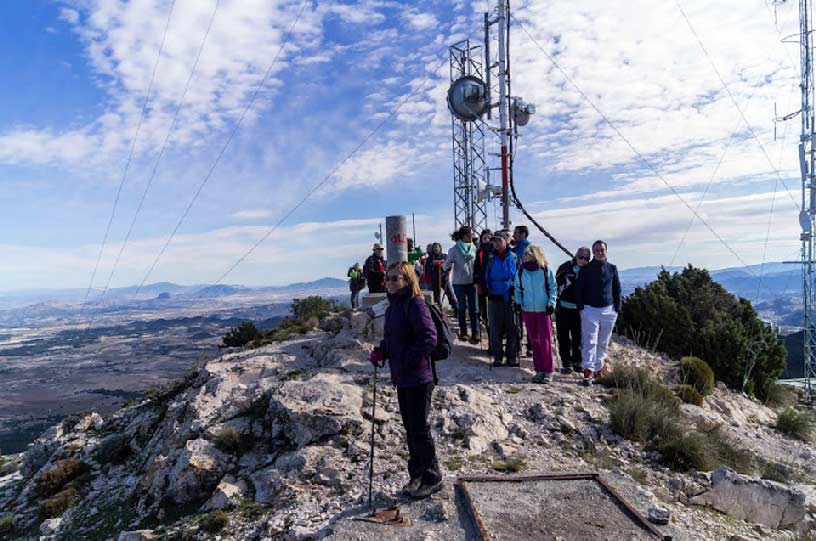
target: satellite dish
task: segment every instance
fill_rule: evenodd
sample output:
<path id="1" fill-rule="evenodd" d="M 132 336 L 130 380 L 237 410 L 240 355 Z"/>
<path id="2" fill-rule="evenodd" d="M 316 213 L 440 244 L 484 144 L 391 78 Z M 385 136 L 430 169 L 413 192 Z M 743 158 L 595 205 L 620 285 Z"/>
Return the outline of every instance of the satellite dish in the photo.
<path id="1" fill-rule="evenodd" d="M 447 101 L 449 109 L 454 116 L 463 121 L 474 121 L 481 117 L 488 109 L 487 90 L 485 83 L 480 79 L 472 75 L 468 75 L 460 78 L 453 82 L 449 89 L 448 94 Z"/>
<path id="2" fill-rule="evenodd" d="M 477 201 L 481 203 L 489 196 L 488 186 L 486 182 L 479 180 L 477 183 Z"/>
<path id="3" fill-rule="evenodd" d="M 531 115 L 535 114 L 536 110 L 535 105 L 524 102 L 522 98 L 512 97 L 511 112 L 514 122 L 518 126 L 526 126 L 529 121 Z"/>

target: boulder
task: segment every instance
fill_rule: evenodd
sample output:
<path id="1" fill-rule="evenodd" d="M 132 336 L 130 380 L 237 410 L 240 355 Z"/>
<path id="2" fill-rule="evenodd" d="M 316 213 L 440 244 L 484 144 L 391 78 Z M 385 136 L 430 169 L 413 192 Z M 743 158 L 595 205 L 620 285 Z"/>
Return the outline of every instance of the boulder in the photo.
<path id="1" fill-rule="evenodd" d="M 709 506 L 728 515 L 754 523 L 762 524 L 775 529 L 800 529 L 806 517 L 806 495 L 801 491 L 773 481 L 747 478 L 727 468 L 721 468 L 711 474 L 711 488 L 706 492 L 689 500 L 692 504 Z"/>
<path id="2" fill-rule="evenodd" d="M 286 489 L 287 483 L 278 470 L 273 467 L 269 467 L 251 474 L 250 480 L 254 486 L 255 496 L 255 502 L 267 505 L 273 504 L 278 496 Z"/>
<path id="3" fill-rule="evenodd" d="M 364 334 L 370 320 L 371 320 L 371 316 L 367 310 L 363 310 L 359 311 L 352 311 L 350 317 L 350 326 L 351 330 L 354 334 L 359 336 Z"/>
<path id="4" fill-rule="evenodd" d="M 58 529 L 61 524 L 62 520 L 61 518 L 51 518 L 43 521 L 40 525 L 40 533 L 45 536 L 53 535 Z"/>
<path id="5" fill-rule="evenodd" d="M 347 318 L 340 315 L 328 315 L 319 320 L 318 327 L 322 330 L 335 333 L 338 332 L 350 324 Z"/>
<path id="6" fill-rule="evenodd" d="M 363 420 L 360 412 L 362 407 L 362 391 L 359 386 L 343 383 L 338 376 L 329 374 L 320 374 L 307 381 L 286 381 L 270 401 L 266 416 L 271 428 L 272 437 L 288 440 L 298 448 L 339 433 L 351 433 L 358 434 L 363 432 Z"/>
<path id="7" fill-rule="evenodd" d="M 244 498 L 249 491 L 247 484 L 244 480 L 237 480 L 230 476 L 226 476 L 220 482 L 208 500 L 202 507 L 203 512 L 219 510 L 230 509 L 236 506 L 242 498 Z"/>

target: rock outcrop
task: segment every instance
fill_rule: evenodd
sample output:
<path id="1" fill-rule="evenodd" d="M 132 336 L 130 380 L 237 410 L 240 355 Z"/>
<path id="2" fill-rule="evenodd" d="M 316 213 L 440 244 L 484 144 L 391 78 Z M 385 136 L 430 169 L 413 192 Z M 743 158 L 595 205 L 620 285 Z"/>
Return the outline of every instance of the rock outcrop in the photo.
<path id="1" fill-rule="evenodd" d="M 0 531 L 0 540 L 29 536 L 63 540 L 98 538 L 128 540 L 165 539 L 204 539 L 216 532 L 222 540 L 382 539 L 382 531 L 348 519 L 366 511 L 371 421 L 375 432 L 375 498 L 380 505 L 389 504 L 407 479 L 404 437 L 395 394 L 385 370 L 378 383 L 376 413 L 371 418 L 372 373 L 367 354 L 378 340 L 383 318 L 365 310 L 322 319 L 317 330 L 289 341 L 255 350 L 230 352 L 206 363 L 175 384 L 167 386 L 104 419 L 93 413 L 51 427 L 20 457 L 0 462 L 0 522 L 14 533 Z M 687 419 L 717 424 L 766 462 L 798 472 L 797 487 L 747 477 L 730 471 L 676 473 L 663 466 L 654 450 L 616 435 L 610 427 L 607 405 L 611 392 L 599 386 L 584 389 L 573 375 L 558 375 L 551 385 L 531 385 L 529 368 L 492 370 L 478 347 L 459 344 L 451 358 L 438 364 L 442 384 L 434 393 L 431 421 L 441 465 L 448 481 L 444 490 L 426 501 L 401 504 L 415 525 L 406 538 L 465 539 L 468 535 L 452 484 L 458 474 L 488 474 L 508 465 L 529 471 L 602 471 L 641 512 L 664 526 L 675 539 L 727 538 L 784 539 L 784 529 L 802 532 L 813 527 L 816 462 L 811 446 L 784 438 L 773 430 L 774 411 L 746 397 L 719 389 L 701 407 L 683 406 Z M 610 366 L 635 363 L 670 381 L 674 374 L 673 362 L 619 339 L 611 345 Z M 704 505 L 731 516 L 711 514 Z"/>

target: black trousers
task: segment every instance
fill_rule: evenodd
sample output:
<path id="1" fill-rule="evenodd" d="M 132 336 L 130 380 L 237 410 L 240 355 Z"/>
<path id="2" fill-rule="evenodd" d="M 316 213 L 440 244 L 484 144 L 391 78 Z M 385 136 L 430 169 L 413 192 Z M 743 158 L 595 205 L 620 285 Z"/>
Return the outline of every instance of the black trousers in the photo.
<path id="1" fill-rule="evenodd" d="M 570 309 L 558 307 L 556 314 L 556 329 L 559 353 L 561 359 L 562 367 L 577 368 L 581 367 L 582 360 L 581 345 L 581 323 L 580 312 L 576 309 Z"/>
<path id="2" fill-rule="evenodd" d="M 500 299 L 488 299 L 488 306 L 490 339 L 490 346 L 494 361 L 498 363 L 502 363 L 503 357 L 509 363 L 516 363 L 518 341 L 516 320 L 513 305 L 508 301 Z M 506 347 L 503 351 L 503 339 L 506 340 Z"/>
<path id="3" fill-rule="evenodd" d="M 431 404 L 431 399 L 434 385 L 431 383 L 414 386 L 397 388 L 397 394 L 400 412 L 407 435 L 407 442 L 409 453 L 408 470 L 411 479 L 421 478 L 423 484 L 435 484 L 442 480 L 441 474 L 436 456 L 435 447 L 428 420 Z"/>

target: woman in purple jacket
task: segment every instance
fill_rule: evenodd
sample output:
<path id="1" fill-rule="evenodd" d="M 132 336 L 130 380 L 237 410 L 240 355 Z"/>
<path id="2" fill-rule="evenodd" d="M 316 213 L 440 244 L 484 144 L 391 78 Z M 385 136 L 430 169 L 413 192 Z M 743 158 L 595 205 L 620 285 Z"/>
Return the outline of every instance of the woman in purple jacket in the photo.
<path id="1" fill-rule="evenodd" d="M 389 264 L 385 280 L 387 295 L 390 304 L 385 315 L 384 338 L 371 354 L 371 363 L 379 365 L 385 360 L 389 360 L 392 383 L 396 386 L 400 412 L 406 432 L 409 453 L 408 468 L 410 480 L 401 492 L 417 499 L 426 498 L 442 488 L 442 478 L 428 419 L 434 385 L 430 354 L 436 345 L 437 336 L 436 328 L 427 305 L 421 293 L 417 277 L 412 266 L 406 262 Z"/>

